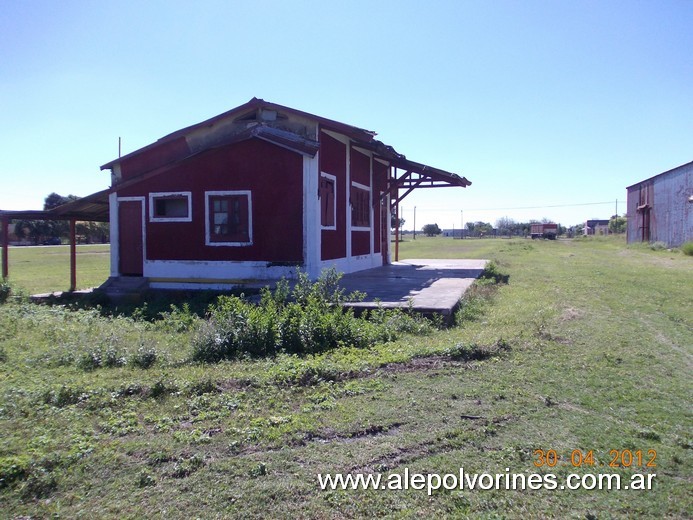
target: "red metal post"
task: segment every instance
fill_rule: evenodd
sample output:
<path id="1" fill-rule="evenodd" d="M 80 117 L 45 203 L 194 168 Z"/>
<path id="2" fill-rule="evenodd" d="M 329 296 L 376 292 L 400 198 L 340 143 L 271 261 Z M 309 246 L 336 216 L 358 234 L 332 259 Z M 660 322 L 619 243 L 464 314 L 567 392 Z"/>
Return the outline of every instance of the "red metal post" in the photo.
<path id="1" fill-rule="evenodd" d="M 76 223 L 75 219 L 70 219 L 70 291 L 74 291 L 76 287 Z"/>
<path id="2" fill-rule="evenodd" d="M 4 280 L 8 278 L 9 238 L 9 218 L 3 216 L 2 221 L 2 235 L 3 239 L 2 248 L 2 277 Z"/>

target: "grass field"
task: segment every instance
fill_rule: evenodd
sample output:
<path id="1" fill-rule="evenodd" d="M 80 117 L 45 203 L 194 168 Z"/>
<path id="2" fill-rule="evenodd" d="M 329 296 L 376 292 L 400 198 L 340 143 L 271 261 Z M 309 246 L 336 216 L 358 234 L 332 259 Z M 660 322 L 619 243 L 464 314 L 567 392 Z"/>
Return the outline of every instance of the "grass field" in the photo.
<path id="1" fill-rule="evenodd" d="M 57 246 L 9 247 L 9 277 L 13 284 L 27 294 L 34 294 L 68 290 L 70 283 L 70 272 L 69 245 Z M 101 285 L 109 277 L 110 245 L 78 245 L 76 257 L 77 267 L 77 289 L 84 289 Z"/>
<path id="2" fill-rule="evenodd" d="M 0 306 L 0 510 L 5 517 L 130 518 L 351 518 L 435 516 L 453 518 L 690 518 L 692 510 L 691 372 L 693 325 L 693 258 L 675 252 L 626 247 L 620 238 L 562 241 L 420 239 L 401 244 L 401 258 L 490 258 L 510 277 L 508 285 L 479 287 L 460 310 L 457 327 L 408 336 L 367 349 L 342 348 L 307 358 L 282 355 L 275 358 L 200 364 L 190 363 L 191 343 L 202 321 L 180 310 L 155 323 L 131 317 L 108 318 L 95 311 L 76 311 L 12 301 Z M 618 473 L 626 484 L 633 474 L 655 474 L 652 490 L 440 490 L 428 495 L 426 490 L 319 490 L 317 475 L 331 472 L 399 474 L 458 474 L 461 467 L 467 473 L 556 475 L 559 486 L 569 474 Z M 557 465 L 537 467 L 538 449 L 557 452 Z M 42 266 L 25 265 L 26 280 L 40 276 Z M 582 467 L 575 467 L 570 460 L 575 449 L 584 456 Z"/>

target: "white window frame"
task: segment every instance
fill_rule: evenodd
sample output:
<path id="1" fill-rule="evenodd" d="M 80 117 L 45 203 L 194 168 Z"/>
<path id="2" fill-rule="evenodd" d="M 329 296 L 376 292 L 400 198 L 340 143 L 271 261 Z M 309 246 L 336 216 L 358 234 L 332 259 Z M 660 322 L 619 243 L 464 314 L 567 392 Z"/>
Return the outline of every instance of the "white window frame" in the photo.
<path id="1" fill-rule="evenodd" d="M 333 219 L 334 225 L 330 226 L 322 226 L 322 201 L 320 201 L 320 212 L 321 230 L 337 230 L 337 205 L 338 197 L 337 195 L 338 189 L 336 176 L 325 172 L 321 172 L 321 177 L 324 177 L 332 181 L 334 186 L 334 194 L 333 215 Z"/>
<path id="2" fill-rule="evenodd" d="M 372 196 L 371 187 L 362 184 L 354 181 L 351 182 L 352 186 L 366 191 L 369 193 L 369 227 L 361 226 L 356 226 L 352 225 L 351 229 L 355 231 L 371 231 L 373 225 L 372 202 Z M 349 207 L 351 213 L 353 211 L 353 206 L 350 201 Z M 349 216 L 349 220 L 351 223 L 351 214 Z"/>
<path id="3" fill-rule="evenodd" d="M 210 246 L 240 247 L 253 245 L 252 207 L 252 196 L 250 190 L 236 190 L 234 191 L 205 191 L 205 245 Z M 215 196 L 239 196 L 244 195 L 248 198 L 248 242 L 220 242 L 211 240 L 210 217 L 210 197 Z"/>
<path id="4" fill-rule="evenodd" d="M 192 214 L 191 191 L 186 191 L 184 192 L 155 192 L 149 193 L 148 199 L 149 201 L 149 222 L 192 222 Z M 159 217 L 155 216 L 155 199 L 160 198 L 168 198 L 170 197 L 183 197 L 187 198 L 188 213 L 188 217 Z"/>

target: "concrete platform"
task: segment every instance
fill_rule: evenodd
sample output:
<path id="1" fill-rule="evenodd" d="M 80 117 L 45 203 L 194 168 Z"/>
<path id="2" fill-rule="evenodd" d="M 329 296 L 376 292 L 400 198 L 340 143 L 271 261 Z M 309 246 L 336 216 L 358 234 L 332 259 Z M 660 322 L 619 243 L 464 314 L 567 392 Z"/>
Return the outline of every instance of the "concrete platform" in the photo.
<path id="1" fill-rule="evenodd" d="M 484 260 L 456 259 L 411 259 L 384 266 L 344 275 L 339 285 L 348 292 L 358 291 L 367 292 L 367 298 L 362 302 L 350 303 L 346 305 L 358 309 L 375 308 L 379 305 L 385 308 L 410 308 L 424 314 L 440 314 L 447 318 L 453 314 L 461 298 L 476 278 L 480 276 L 488 261 Z"/>

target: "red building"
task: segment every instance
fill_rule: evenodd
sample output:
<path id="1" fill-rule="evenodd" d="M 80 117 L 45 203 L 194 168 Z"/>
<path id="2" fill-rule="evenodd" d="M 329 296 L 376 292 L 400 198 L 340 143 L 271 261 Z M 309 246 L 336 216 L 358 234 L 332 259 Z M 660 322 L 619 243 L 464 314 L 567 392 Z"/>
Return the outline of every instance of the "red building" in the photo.
<path id="1" fill-rule="evenodd" d="M 351 272 L 390 263 L 390 217 L 403 197 L 416 188 L 471 185 L 464 177 L 414 162 L 374 138 L 376 133 L 254 98 L 247 103 L 201 123 L 176 131 L 145 147 L 101 166 L 111 171 L 110 217 L 111 227 L 111 277 L 145 277 L 153 288 L 226 288 L 243 282 L 294 277 L 299 268 L 315 278 L 323 268 L 334 266 L 342 272 Z"/>

